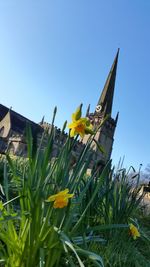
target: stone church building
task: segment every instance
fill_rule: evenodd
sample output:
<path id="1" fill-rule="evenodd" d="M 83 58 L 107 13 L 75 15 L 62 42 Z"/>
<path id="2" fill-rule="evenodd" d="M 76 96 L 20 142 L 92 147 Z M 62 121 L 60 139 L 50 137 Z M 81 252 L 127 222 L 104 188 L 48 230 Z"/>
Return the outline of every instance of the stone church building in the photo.
<path id="1" fill-rule="evenodd" d="M 105 154 L 101 153 L 96 144 L 94 142 L 91 147 L 93 164 L 97 161 L 102 166 L 110 159 L 113 145 L 115 128 L 116 128 L 118 117 L 118 113 L 115 119 L 111 117 L 112 110 L 113 100 L 115 85 L 117 66 L 118 60 L 119 50 L 118 50 L 112 66 L 101 94 L 95 109 L 94 112 L 90 112 L 90 104 L 87 110 L 86 116 L 90 119 L 91 123 L 98 126 L 100 123 L 106 116 L 108 114 L 110 115 L 108 119 L 104 124 L 98 131 L 95 137 L 96 141 L 104 148 Z M 0 105 L 0 153 L 3 154 L 9 152 L 15 155 L 22 156 L 26 156 L 27 151 L 27 147 L 25 137 L 25 132 L 27 124 L 30 125 L 33 134 L 35 133 L 37 134 L 39 142 L 45 129 L 51 129 L 51 125 L 43 121 L 38 124 L 26 118 L 25 117 L 1 104 Z M 62 131 L 55 126 L 55 135 L 53 147 L 53 156 L 57 157 L 60 148 L 63 144 L 67 138 L 67 134 L 60 132 Z M 78 155 L 79 152 L 84 148 L 87 141 L 88 136 L 86 136 L 81 140 L 77 141 L 73 151 L 74 155 Z M 45 143 L 46 146 L 46 140 Z"/>

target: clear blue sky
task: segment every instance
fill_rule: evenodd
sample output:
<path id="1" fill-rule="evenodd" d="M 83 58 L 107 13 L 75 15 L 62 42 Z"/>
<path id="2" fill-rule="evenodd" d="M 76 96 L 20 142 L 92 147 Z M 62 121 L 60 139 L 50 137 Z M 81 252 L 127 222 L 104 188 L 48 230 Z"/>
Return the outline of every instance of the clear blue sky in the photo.
<path id="1" fill-rule="evenodd" d="M 36 122 L 40 121 L 44 114 L 47 121 L 51 121 L 54 105 L 58 106 L 56 124 L 61 127 L 65 119 L 70 120 L 71 113 L 83 101 L 85 111 L 87 105 L 91 102 L 91 109 L 94 109 L 115 56 L 118 46 L 120 51 L 113 109 L 113 117 L 119 110 L 120 116 L 116 131 L 112 157 L 115 163 L 125 155 L 125 166 L 133 165 L 137 168 L 143 162 L 143 169 L 150 160 L 150 125 L 149 121 L 150 109 L 150 1 L 128 0 L 124 1 L 116 0 L 78 0 L 74 1 L 68 0 L 28 0 L 24 1 L 0 0 L 0 102 L 8 107 L 12 106 L 14 110 Z"/>

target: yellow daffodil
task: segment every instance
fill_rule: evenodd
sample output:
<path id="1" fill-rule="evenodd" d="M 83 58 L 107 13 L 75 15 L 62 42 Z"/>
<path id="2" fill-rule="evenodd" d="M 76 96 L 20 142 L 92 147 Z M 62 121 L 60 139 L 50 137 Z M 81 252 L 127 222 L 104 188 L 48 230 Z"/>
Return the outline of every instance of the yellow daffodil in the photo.
<path id="1" fill-rule="evenodd" d="M 70 137 L 73 137 L 78 134 L 83 138 L 85 134 L 93 134 L 93 132 L 92 128 L 93 128 L 92 124 L 91 124 L 89 119 L 85 117 L 86 118 L 82 118 L 81 116 L 82 112 L 81 113 L 82 105 L 79 105 L 81 106 L 77 108 L 76 112 L 72 114 L 72 124 L 71 122 L 68 126 L 69 129 L 71 129 L 70 133 Z"/>
<path id="2" fill-rule="evenodd" d="M 45 201 L 49 202 L 53 202 L 54 200 L 54 204 L 53 207 L 56 208 L 62 208 L 67 206 L 68 204 L 68 199 L 73 197 L 75 195 L 73 194 L 68 194 L 69 190 L 70 189 L 65 189 L 64 191 L 60 191 L 60 192 L 54 195 L 47 197 L 49 198 Z"/>
<path id="3" fill-rule="evenodd" d="M 134 240 L 138 237 L 140 237 L 140 234 L 136 226 L 135 226 L 131 223 L 130 225 L 129 223 L 130 233 L 132 236 Z"/>

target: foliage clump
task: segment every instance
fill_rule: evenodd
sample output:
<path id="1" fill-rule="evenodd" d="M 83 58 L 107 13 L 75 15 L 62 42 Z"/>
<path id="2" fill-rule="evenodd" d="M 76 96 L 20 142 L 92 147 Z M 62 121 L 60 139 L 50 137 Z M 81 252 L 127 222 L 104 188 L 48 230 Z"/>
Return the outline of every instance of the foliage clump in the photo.
<path id="1" fill-rule="evenodd" d="M 69 136 L 59 153 L 58 157 L 54 159 L 52 153 L 54 138 L 54 128 L 52 123 L 51 133 L 47 136 L 47 145 L 43 151 L 42 146 L 42 142 L 47 134 L 45 131 L 41 141 L 41 145 L 37 147 L 29 128 L 27 128 L 28 159 L 11 158 L 9 154 L 0 163 L 4 169 L 4 175 L 2 197 L 0 204 L 0 266 L 13 267 L 40 267 L 89 266 L 108 266 L 120 267 L 123 266 L 144 267 L 149 266 L 150 260 L 148 256 L 141 248 L 140 243 L 149 245 L 149 233 L 145 233 L 136 219 L 140 203 L 142 198 L 139 194 L 138 183 L 134 189 L 128 179 L 128 174 L 123 170 L 116 174 L 111 168 L 111 161 L 106 165 L 101 173 L 93 170 L 90 175 L 86 175 L 90 162 L 90 148 L 97 130 L 92 128 L 87 119 L 81 118 L 81 105 L 77 112 L 73 114 L 73 124 L 70 126 L 71 130 L 71 136 L 89 134 L 89 139 L 86 145 L 81 152 L 76 163 L 72 167 L 72 150 L 75 144 L 76 140 Z M 131 229 L 131 223 L 134 227 L 134 233 L 136 232 L 137 240 Z"/>

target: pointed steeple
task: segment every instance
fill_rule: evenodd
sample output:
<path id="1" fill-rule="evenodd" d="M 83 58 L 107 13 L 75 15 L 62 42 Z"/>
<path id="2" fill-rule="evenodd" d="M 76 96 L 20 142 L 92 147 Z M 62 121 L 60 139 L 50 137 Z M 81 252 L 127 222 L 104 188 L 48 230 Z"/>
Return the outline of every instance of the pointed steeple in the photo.
<path id="1" fill-rule="evenodd" d="M 115 84 L 116 77 L 117 65 L 118 61 L 119 49 L 118 49 L 117 53 L 110 71 L 108 76 L 106 82 L 99 100 L 95 111 L 96 113 L 103 112 L 106 114 L 111 114 L 112 109 L 113 99 Z"/>
<path id="2" fill-rule="evenodd" d="M 117 125 L 119 114 L 119 113 L 118 111 L 115 119 L 115 124 Z"/>
<path id="3" fill-rule="evenodd" d="M 44 117 L 43 115 L 41 122 L 38 124 L 43 125 L 44 123 L 45 115 Z"/>
<path id="4" fill-rule="evenodd" d="M 90 112 L 90 103 L 87 108 L 86 115 L 86 117 L 88 117 Z"/>

